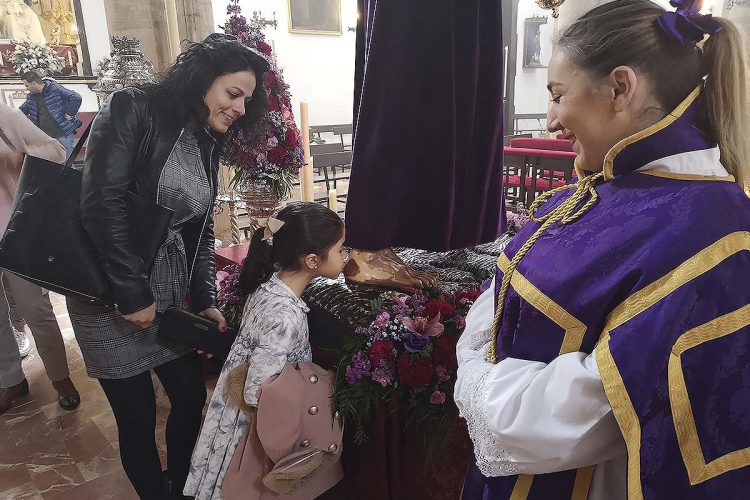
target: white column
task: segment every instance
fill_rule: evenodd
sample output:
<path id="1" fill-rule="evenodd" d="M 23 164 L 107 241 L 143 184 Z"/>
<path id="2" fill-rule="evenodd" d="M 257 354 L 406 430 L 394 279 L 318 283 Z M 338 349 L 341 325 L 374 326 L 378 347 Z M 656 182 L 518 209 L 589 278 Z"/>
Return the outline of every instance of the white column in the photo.
<path id="1" fill-rule="evenodd" d="M 165 0 L 166 17 L 168 33 L 168 37 L 171 57 L 170 65 L 173 63 L 177 56 L 181 53 L 180 42 L 180 37 L 178 24 L 177 11 L 175 0 Z"/>

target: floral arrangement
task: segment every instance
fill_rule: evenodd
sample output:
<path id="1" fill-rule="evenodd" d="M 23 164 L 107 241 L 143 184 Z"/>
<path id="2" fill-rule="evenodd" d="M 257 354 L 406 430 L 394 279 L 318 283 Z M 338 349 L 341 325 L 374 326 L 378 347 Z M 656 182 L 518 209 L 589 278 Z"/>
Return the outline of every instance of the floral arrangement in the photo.
<path id="1" fill-rule="evenodd" d="M 377 401 L 394 398 L 408 410 L 407 426 L 421 433 L 427 450 L 437 451 L 449 438 L 447 421 L 457 414 L 453 401 L 453 389 L 457 374 L 456 344 L 465 327 L 466 314 L 480 294 L 478 287 L 460 289 L 453 293 L 435 291 L 410 295 L 394 292 L 383 293 L 371 303 L 372 322 L 367 327 L 359 328 L 344 346 L 344 355 L 339 366 L 334 404 L 345 424 L 354 426 L 356 443 L 367 441 L 366 426 Z"/>
<path id="2" fill-rule="evenodd" d="M 510 211 L 506 211 L 507 225 L 507 232 L 510 234 L 515 235 L 524 225 L 530 221 L 530 217 L 528 212 L 525 207 L 520 206 L 516 212 Z"/>
<path id="3" fill-rule="evenodd" d="M 241 322 L 245 299 L 241 294 L 239 290 L 239 283 L 241 266 L 231 265 L 222 270 L 217 272 L 216 285 L 217 283 L 217 303 L 230 328 L 239 329 Z"/>
<path id="4" fill-rule="evenodd" d="M 14 51 L 9 55 L 9 59 L 16 73 L 20 75 L 36 69 L 44 70 L 48 74 L 59 73 L 65 66 L 65 61 L 48 45 L 34 44 L 26 41 L 16 42 Z"/>
<path id="5" fill-rule="evenodd" d="M 230 0 L 227 10 L 228 18 L 224 27 L 225 33 L 236 36 L 240 42 L 254 50 L 268 60 L 271 68 L 264 77 L 263 86 L 267 94 L 268 104 L 267 113 L 252 130 L 243 130 L 226 142 L 222 152 L 222 160 L 235 170 L 235 174 L 231 182 L 232 188 L 249 183 L 260 183 L 268 187 L 278 199 L 285 199 L 291 192 L 294 183 L 304 162 L 302 139 L 294 120 L 289 87 L 285 82 L 274 55 L 262 32 L 262 25 L 253 19 L 249 21 L 242 15 L 238 0 Z"/>

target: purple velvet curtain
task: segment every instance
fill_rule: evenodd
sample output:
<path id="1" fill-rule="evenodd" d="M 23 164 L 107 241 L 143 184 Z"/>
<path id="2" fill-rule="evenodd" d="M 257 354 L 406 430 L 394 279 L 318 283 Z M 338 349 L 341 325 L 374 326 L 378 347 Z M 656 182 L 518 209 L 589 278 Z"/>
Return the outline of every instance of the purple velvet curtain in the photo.
<path id="1" fill-rule="evenodd" d="M 503 57 L 501 1 L 495 0 L 358 0 L 360 17 L 357 35 L 357 54 L 355 84 L 353 161 L 346 216 L 348 244 L 354 248 L 374 250 L 396 246 L 442 251 L 466 247 L 494 240 L 505 228 L 505 213 L 502 195 L 502 121 Z"/>

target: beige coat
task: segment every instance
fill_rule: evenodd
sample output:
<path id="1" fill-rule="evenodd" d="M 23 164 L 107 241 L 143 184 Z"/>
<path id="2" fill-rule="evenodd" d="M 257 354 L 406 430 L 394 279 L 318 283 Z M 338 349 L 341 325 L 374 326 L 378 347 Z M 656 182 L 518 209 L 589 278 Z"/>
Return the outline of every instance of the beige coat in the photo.
<path id="1" fill-rule="evenodd" d="M 22 112 L 3 103 L 0 103 L 0 236 L 4 233 L 9 219 L 21 169 L 26 154 L 64 164 L 66 154 L 64 148 L 57 140 L 50 137 L 44 132 L 33 124 Z"/>

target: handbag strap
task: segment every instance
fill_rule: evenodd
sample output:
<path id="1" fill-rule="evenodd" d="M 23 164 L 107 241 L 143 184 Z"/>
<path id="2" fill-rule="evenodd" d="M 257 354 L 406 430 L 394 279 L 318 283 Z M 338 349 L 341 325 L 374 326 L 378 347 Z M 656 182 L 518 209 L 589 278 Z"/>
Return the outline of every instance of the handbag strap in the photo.
<path id="1" fill-rule="evenodd" d="M 87 140 L 91 130 L 94 120 L 92 120 L 87 127 L 76 144 L 72 152 L 65 165 L 66 168 L 73 168 L 73 164 Z M 141 163 L 145 158 L 145 154 L 152 132 L 153 123 L 152 117 L 149 117 L 149 123 L 148 127 L 138 151 L 138 156 L 135 163 Z"/>
<path id="2" fill-rule="evenodd" d="M 66 168 L 73 168 L 73 164 L 75 160 L 79 154 L 89 135 L 93 123 L 93 119 L 88 125 L 78 141 L 75 146 L 65 165 Z"/>

